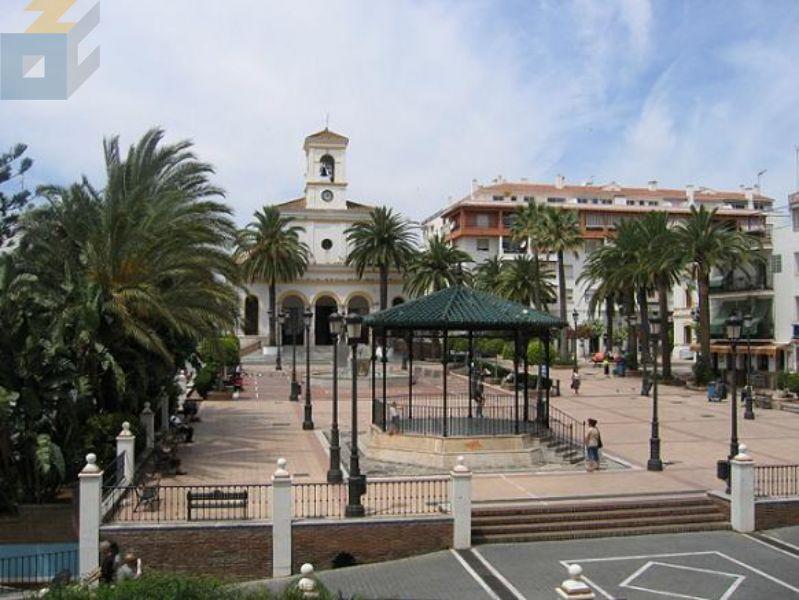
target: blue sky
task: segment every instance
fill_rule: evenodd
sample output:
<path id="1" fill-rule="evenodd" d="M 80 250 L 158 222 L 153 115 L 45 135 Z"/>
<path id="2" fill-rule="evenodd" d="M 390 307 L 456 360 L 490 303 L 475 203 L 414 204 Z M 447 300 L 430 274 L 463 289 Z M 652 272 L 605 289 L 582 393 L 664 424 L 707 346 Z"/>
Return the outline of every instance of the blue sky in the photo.
<path id="1" fill-rule="evenodd" d="M 473 177 L 485 183 L 495 176 L 551 181 L 561 172 L 571 181 L 596 180 L 642 185 L 652 178 L 667 186 L 702 185 L 725 189 L 753 184 L 763 168 L 763 190 L 782 204 L 795 186 L 795 146 L 799 144 L 799 3 L 794 0 L 745 1 L 610 1 L 292 2 L 180 0 L 101 0 L 102 22 L 83 50 L 101 47 L 101 68 L 67 101 L 35 102 L 0 101 L 0 146 L 25 141 L 36 164 L 27 183 L 68 183 L 85 174 L 98 185 L 102 183 L 101 137 L 118 133 L 126 146 L 154 124 L 165 128 L 170 139 L 192 138 L 201 158 L 214 164 L 239 221 L 245 223 L 257 207 L 301 195 L 304 136 L 321 128 L 328 113 L 331 128 L 351 138 L 348 169 L 351 197 L 362 202 L 391 205 L 416 219 L 467 193 Z M 36 17 L 23 10 L 30 0 L 3 0 L 0 32 L 22 32 Z M 78 0 L 66 17 L 78 20 L 97 0 Z"/>

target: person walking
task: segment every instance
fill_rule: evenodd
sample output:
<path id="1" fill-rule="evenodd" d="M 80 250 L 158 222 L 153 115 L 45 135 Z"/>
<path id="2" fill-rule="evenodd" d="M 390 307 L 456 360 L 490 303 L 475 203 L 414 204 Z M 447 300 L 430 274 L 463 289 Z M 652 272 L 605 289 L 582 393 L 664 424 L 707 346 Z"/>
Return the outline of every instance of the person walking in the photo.
<path id="1" fill-rule="evenodd" d="M 605 377 L 608 378 L 610 377 L 610 362 L 607 353 L 604 356 L 602 364 L 603 364 L 603 369 Z"/>
<path id="2" fill-rule="evenodd" d="M 586 468 L 589 473 L 600 468 L 599 461 L 599 451 L 602 447 L 602 441 L 600 432 L 597 426 L 597 420 L 592 418 L 587 420 L 589 426 L 585 433 L 585 437 L 584 442 L 586 450 Z"/>
<path id="3" fill-rule="evenodd" d="M 389 435 L 394 435 L 399 433 L 399 413 L 396 402 L 392 401 L 389 405 Z"/>
<path id="4" fill-rule="evenodd" d="M 571 387 L 574 395 L 579 395 L 579 390 L 581 381 L 578 369 L 575 367 L 572 372 L 571 377 Z"/>

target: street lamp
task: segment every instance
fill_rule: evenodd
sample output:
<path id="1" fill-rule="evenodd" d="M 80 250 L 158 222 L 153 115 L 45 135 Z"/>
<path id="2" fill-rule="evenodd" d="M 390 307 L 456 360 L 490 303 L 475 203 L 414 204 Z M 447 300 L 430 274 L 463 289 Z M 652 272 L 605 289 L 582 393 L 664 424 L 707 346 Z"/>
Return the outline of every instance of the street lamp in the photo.
<path id="1" fill-rule="evenodd" d="M 330 444 L 330 465 L 327 474 L 327 481 L 330 483 L 341 483 L 342 479 L 339 432 L 338 419 L 338 364 L 337 351 L 339 342 L 344 326 L 344 318 L 337 311 L 329 316 L 330 329 L 333 339 L 333 392 L 332 415 L 331 437 Z"/>
<path id="2" fill-rule="evenodd" d="M 292 338 L 292 375 L 290 389 L 290 395 L 289 400 L 295 402 L 299 401 L 299 394 L 296 367 L 296 339 L 298 323 L 298 310 L 294 308 L 289 309 L 290 327 Z"/>
<path id="3" fill-rule="evenodd" d="M 578 366 L 577 361 L 577 331 L 579 314 L 575 308 L 572 314 L 573 319 L 574 323 L 574 367 L 576 370 Z"/>
<path id="4" fill-rule="evenodd" d="M 306 384 L 304 410 L 304 418 L 302 426 L 303 430 L 314 430 L 314 424 L 312 418 L 311 389 L 310 354 L 310 327 L 313 316 L 312 312 L 309 307 L 303 314 L 304 325 L 305 329 L 306 363 Z"/>
<path id="5" fill-rule="evenodd" d="M 743 318 L 743 325 L 746 331 L 747 346 L 746 369 L 746 387 L 745 402 L 744 419 L 749 420 L 755 420 L 755 415 L 753 409 L 753 389 L 751 381 L 751 329 L 754 323 L 751 313 L 747 313 Z"/>
<path id="6" fill-rule="evenodd" d="M 650 445 L 650 457 L 647 464 L 647 470 L 652 471 L 663 471 L 663 464 L 660 455 L 659 420 L 658 419 L 658 392 L 657 367 L 658 337 L 660 333 L 661 323 L 661 317 L 656 311 L 649 320 L 652 343 L 653 363 L 653 387 L 651 428 Z"/>
<path id="7" fill-rule="evenodd" d="M 348 503 L 345 509 L 345 516 L 350 517 L 364 516 L 365 511 L 360 499 L 366 490 L 366 478 L 360 472 L 358 451 L 357 374 L 357 346 L 361 335 L 362 317 L 356 313 L 351 312 L 346 318 L 347 338 L 351 346 L 352 390 L 350 461 L 349 466 L 348 493 Z"/>
<path id="8" fill-rule="evenodd" d="M 282 354 L 281 350 L 282 342 L 282 335 L 283 325 L 286 317 L 285 313 L 281 311 L 277 316 L 277 320 L 278 326 L 276 333 L 277 353 L 276 360 L 276 364 L 275 371 L 282 371 Z"/>
<path id="9" fill-rule="evenodd" d="M 726 334 L 730 344 L 732 363 L 731 400 L 731 426 L 730 449 L 728 459 L 728 463 L 737 455 L 739 450 L 737 430 L 737 393 L 736 380 L 736 354 L 737 344 L 741 336 L 742 320 L 739 315 L 735 313 L 726 320 Z M 728 469 L 727 486 L 729 494 L 730 485 L 729 466 Z"/>

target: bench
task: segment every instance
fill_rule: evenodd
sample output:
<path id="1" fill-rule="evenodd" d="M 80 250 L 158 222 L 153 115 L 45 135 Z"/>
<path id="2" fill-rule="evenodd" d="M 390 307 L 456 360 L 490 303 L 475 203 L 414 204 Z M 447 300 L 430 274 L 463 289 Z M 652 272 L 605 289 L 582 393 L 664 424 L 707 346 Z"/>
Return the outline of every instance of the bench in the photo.
<path id="1" fill-rule="evenodd" d="M 192 521 L 192 511 L 211 509 L 242 509 L 243 516 L 241 518 L 247 519 L 248 491 L 234 492 L 224 492 L 220 490 L 214 490 L 210 492 L 187 492 L 187 520 Z M 215 515 L 214 519 L 230 519 L 229 513 L 225 513 L 221 518 Z"/>

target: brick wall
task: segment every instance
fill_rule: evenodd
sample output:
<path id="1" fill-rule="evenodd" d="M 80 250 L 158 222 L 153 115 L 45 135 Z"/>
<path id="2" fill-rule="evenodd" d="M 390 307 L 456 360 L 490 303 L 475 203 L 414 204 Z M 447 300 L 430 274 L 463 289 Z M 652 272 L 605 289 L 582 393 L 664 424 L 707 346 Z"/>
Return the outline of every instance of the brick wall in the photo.
<path id="1" fill-rule="evenodd" d="M 302 563 L 311 562 L 318 570 L 331 569 L 334 558 L 341 552 L 350 553 L 358 564 L 397 559 L 451 548 L 454 523 L 451 518 L 390 519 L 373 519 L 319 522 L 294 522 L 292 530 L 292 570 L 297 573 Z"/>
<path id="2" fill-rule="evenodd" d="M 270 524 L 243 524 L 239 525 L 209 524 L 210 525 L 174 526 L 160 525 L 132 527 L 110 526 L 101 528 L 101 539 L 117 541 L 123 553 L 130 551 L 142 559 L 144 567 L 167 571 L 182 572 L 236 579 L 254 579 L 272 577 L 272 533 Z"/>
<path id="3" fill-rule="evenodd" d="M 784 526 L 799 525 L 799 499 L 792 499 L 790 500 L 768 500 L 756 502 L 755 509 L 755 522 L 757 530 Z"/>

